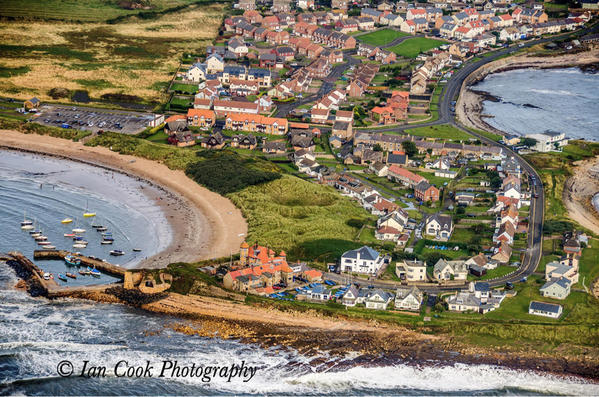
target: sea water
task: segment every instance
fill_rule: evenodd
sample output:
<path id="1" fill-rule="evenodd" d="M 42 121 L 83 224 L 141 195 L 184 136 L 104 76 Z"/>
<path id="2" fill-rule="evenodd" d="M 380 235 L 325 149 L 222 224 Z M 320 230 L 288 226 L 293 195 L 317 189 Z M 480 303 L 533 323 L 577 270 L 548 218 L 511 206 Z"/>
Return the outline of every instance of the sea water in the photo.
<path id="1" fill-rule="evenodd" d="M 291 349 L 264 348 L 231 340 L 186 335 L 173 331 L 171 325 L 187 321 L 168 316 L 152 314 L 131 307 L 68 299 L 51 300 L 30 297 L 25 291 L 13 289 L 17 279 L 12 269 L 0 261 L 0 394 L 75 395 L 237 395 L 258 394 L 281 395 L 432 395 L 462 394 L 472 395 L 599 394 L 599 388 L 583 381 L 483 365 L 435 363 L 418 367 L 400 362 L 374 362 L 368 367 L 354 364 L 353 357 L 344 358 L 321 356 L 318 364 L 311 364 L 313 357 L 306 357 Z M 20 231 L 23 210 L 27 210 L 28 217 L 36 219 L 54 243 L 60 243 L 64 229 L 59 220 L 69 216 L 77 220 L 77 225 L 89 229 L 90 220 L 82 220 L 80 215 L 86 206 L 95 211 L 120 241 L 116 246 L 129 252 L 131 247 L 140 246 L 148 255 L 168 244 L 168 228 L 160 211 L 139 192 L 139 181 L 98 168 L 48 157 L 0 151 L 0 251 L 20 250 L 30 257 L 34 248 L 27 233 Z M 249 381 L 214 378 L 207 382 L 202 379 L 172 376 L 135 378 L 118 377 L 111 368 L 122 359 L 132 366 L 158 365 L 165 360 L 175 360 L 181 364 L 220 366 L 244 363 L 257 368 L 256 375 Z M 77 375 L 84 364 L 108 367 L 105 377 L 60 377 L 57 370 L 59 363 L 66 360 L 72 363 Z M 140 259 L 130 254 L 120 259 L 123 266 L 130 266 Z M 39 260 L 40 267 L 66 271 L 60 260 L 54 266 Z M 105 256 L 104 249 L 94 239 L 93 253 Z"/>
<path id="2" fill-rule="evenodd" d="M 498 98 L 500 102 L 484 101 L 483 114 L 495 116 L 484 120 L 490 125 L 505 132 L 521 135 L 543 132 L 547 130 L 565 132 L 567 137 L 591 140 L 599 140 L 599 130 L 597 126 L 599 122 L 599 75 L 584 72 L 577 68 L 566 68 L 562 69 L 519 69 L 488 75 L 484 80 L 472 87 L 476 90 L 484 91 Z"/>

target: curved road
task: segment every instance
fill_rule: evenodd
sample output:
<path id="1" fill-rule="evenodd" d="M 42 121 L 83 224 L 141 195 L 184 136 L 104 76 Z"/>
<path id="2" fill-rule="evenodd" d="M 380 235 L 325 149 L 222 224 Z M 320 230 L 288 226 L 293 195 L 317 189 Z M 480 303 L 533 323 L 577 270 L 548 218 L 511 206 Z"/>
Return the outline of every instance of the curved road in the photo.
<path id="1" fill-rule="evenodd" d="M 544 214 L 544 191 L 540 177 L 533 167 L 522 157 L 508 147 L 479 134 L 464 127 L 460 122 L 455 120 L 455 114 L 451 110 L 451 104 L 459 95 L 462 86 L 466 78 L 481 67 L 505 55 L 511 54 L 521 49 L 544 43 L 553 41 L 557 38 L 574 35 L 578 36 L 598 30 L 598 25 L 571 33 L 526 42 L 519 45 L 498 50 L 479 60 L 463 64 L 461 68 L 454 73 L 442 91 L 439 106 L 439 119 L 428 123 L 400 126 L 387 129 L 362 129 L 358 131 L 377 133 L 388 131 L 402 131 L 413 128 L 444 124 L 449 124 L 470 134 L 489 145 L 502 147 L 507 156 L 513 156 L 520 164 L 522 173 L 531 177 L 531 194 L 532 192 L 527 239 L 528 246 L 520 266 L 512 274 L 486 281 L 493 287 L 503 286 L 506 282 L 517 282 L 533 273 L 539 263 L 542 253 L 542 234 Z M 426 293 L 437 293 L 462 289 L 464 286 L 427 286 L 418 287 Z M 396 282 L 387 282 L 379 280 L 366 281 L 361 279 L 360 283 L 382 288 L 394 288 L 402 284 Z M 347 276 L 327 272 L 328 277 L 334 281 L 343 282 L 347 280 Z"/>

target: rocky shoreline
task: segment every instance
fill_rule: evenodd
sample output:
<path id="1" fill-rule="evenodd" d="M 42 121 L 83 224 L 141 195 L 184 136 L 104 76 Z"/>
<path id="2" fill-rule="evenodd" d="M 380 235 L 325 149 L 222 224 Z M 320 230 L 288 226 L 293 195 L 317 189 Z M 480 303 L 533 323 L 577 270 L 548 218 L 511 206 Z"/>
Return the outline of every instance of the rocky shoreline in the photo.
<path id="1" fill-rule="evenodd" d="M 497 97 L 483 91 L 477 90 L 473 87 L 487 76 L 494 73 L 499 73 L 513 70 L 530 68 L 543 69 L 552 69 L 572 67 L 579 67 L 583 72 L 594 73 L 599 69 L 599 49 L 570 55 L 564 55 L 552 57 L 537 57 L 519 56 L 500 59 L 483 66 L 468 77 L 463 83 L 456 107 L 456 114 L 459 121 L 468 127 L 487 131 L 504 136 L 506 132 L 493 127 L 484 121 L 485 116 L 482 112 L 484 108 L 483 102 L 488 100 L 493 101 L 501 101 Z"/>

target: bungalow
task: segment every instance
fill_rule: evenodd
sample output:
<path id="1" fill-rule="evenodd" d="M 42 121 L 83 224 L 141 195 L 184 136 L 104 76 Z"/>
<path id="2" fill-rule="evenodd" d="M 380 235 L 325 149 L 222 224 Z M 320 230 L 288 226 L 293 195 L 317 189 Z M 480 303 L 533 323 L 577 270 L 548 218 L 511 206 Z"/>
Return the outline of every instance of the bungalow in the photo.
<path id="1" fill-rule="evenodd" d="M 217 132 L 212 134 L 208 136 L 203 138 L 201 142 L 201 147 L 211 149 L 221 149 L 225 146 L 226 142 L 225 138 L 224 137 L 221 133 L 220 131 Z"/>
<path id="2" fill-rule="evenodd" d="M 432 236 L 435 240 L 444 241 L 448 241 L 451 236 L 454 227 L 452 217 L 451 215 L 436 213 L 427 217 L 424 224 L 424 229 L 423 231 L 425 235 Z"/>
<path id="3" fill-rule="evenodd" d="M 384 226 L 379 228 L 378 228 L 375 233 L 375 238 L 378 240 L 388 241 L 392 241 L 397 242 L 402 233 L 400 230 L 388 226 Z"/>
<path id="4" fill-rule="evenodd" d="M 340 261 L 341 271 L 368 274 L 376 274 L 382 267 L 384 263 L 384 258 L 378 252 L 371 248 L 366 246 L 364 246 L 358 249 L 347 251 L 342 255 Z"/>
<path id="5" fill-rule="evenodd" d="M 535 301 L 531 301 L 529 305 L 529 314 L 537 315 L 542 316 L 553 318 L 559 318 L 562 313 L 562 306 L 560 305 L 542 302 Z"/>
<path id="6" fill-rule="evenodd" d="M 265 141 L 262 148 L 263 153 L 272 154 L 284 154 L 286 151 L 286 146 L 284 141 Z"/>
<path id="7" fill-rule="evenodd" d="M 257 146 L 257 140 L 255 136 L 251 134 L 246 135 L 240 134 L 241 135 L 236 135 L 232 137 L 231 143 L 231 147 L 237 147 L 235 148 L 254 150 Z"/>
<path id="8" fill-rule="evenodd" d="M 415 286 L 410 287 L 398 287 L 396 291 L 395 298 L 395 308 L 401 310 L 419 311 L 423 300 L 423 293 Z"/>
<path id="9" fill-rule="evenodd" d="M 225 122 L 225 128 L 236 131 L 244 131 L 262 133 L 276 135 L 283 135 L 287 133 L 288 129 L 288 121 L 284 118 L 275 118 L 263 116 L 258 114 L 238 113 L 231 112 L 227 114 Z"/>

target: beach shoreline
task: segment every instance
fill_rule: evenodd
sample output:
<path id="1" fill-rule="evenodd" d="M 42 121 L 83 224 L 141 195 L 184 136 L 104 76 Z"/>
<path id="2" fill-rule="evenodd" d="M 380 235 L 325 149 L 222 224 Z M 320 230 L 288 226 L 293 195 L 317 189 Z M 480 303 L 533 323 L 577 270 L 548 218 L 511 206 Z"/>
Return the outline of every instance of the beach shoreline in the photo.
<path id="1" fill-rule="evenodd" d="M 463 83 L 461 88 L 456 106 L 456 115 L 459 121 L 467 127 L 483 130 L 504 136 L 509 134 L 492 126 L 484 120 L 483 107 L 483 102 L 488 99 L 489 94 L 472 88 L 486 77 L 491 74 L 520 69 L 549 69 L 573 67 L 579 67 L 599 63 L 599 50 L 595 49 L 581 53 L 548 57 L 515 56 L 497 60 L 483 66 L 470 75 Z"/>
<path id="2" fill-rule="evenodd" d="M 87 164 L 120 173 L 139 180 L 143 180 L 159 190 L 162 194 L 144 192 L 147 197 L 161 208 L 171 228 L 172 233 L 170 245 L 164 250 L 140 262 L 136 268 L 161 268 L 175 262 L 191 262 L 228 256 L 238 252 L 241 243 L 247 233 L 247 224 L 241 213 L 230 200 L 199 185 L 187 177 L 183 171 L 171 170 L 163 164 L 133 156 L 119 154 L 102 147 L 88 147 L 80 143 L 43 135 L 27 134 L 9 130 L 0 130 L 0 147 L 62 158 Z"/>
<path id="3" fill-rule="evenodd" d="M 589 229 L 596 234 L 599 234 L 599 213 L 593 204 L 593 198 L 599 191 L 599 156 L 593 158 L 575 163 L 575 167 L 571 176 L 566 181 L 562 194 L 562 198 L 567 209 L 570 217 L 584 227 Z"/>

